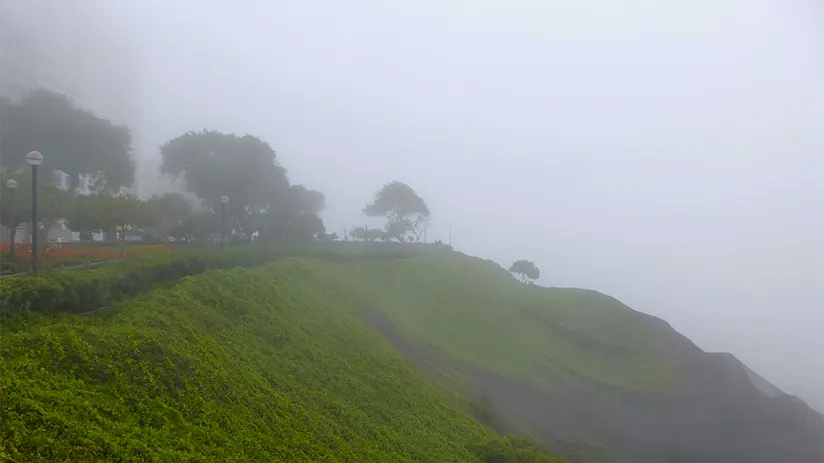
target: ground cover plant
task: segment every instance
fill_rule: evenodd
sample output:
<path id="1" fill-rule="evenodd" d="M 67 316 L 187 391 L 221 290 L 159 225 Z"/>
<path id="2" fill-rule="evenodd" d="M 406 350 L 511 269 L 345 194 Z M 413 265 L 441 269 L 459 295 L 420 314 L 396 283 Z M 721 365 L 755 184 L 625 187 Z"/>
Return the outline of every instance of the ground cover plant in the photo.
<path id="1" fill-rule="evenodd" d="M 311 268 L 319 259 L 285 259 L 257 269 L 212 270 L 123 302 L 111 312 L 84 317 L 62 313 L 2 331 L 0 374 L 0 461 L 209 461 L 550 462 L 559 461 L 528 439 L 503 439 L 469 416 L 452 395 L 420 374 L 379 335 L 364 324 L 351 305 L 357 293 L 342 293 L 336 285 L 319 285 Z"/>

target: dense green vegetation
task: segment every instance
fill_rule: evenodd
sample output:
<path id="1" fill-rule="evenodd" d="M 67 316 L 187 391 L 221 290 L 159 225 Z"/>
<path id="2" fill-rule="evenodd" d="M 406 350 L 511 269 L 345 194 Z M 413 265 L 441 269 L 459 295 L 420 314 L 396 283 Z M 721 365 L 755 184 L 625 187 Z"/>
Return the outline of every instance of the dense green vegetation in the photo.
<path id="1" fill-rule="evenodd" d="M 260 268 L 210 271 L 113 305 L 109 310 L 86 316 L 63 314 L 34 317 L 21 324 L 3 325 L 0 370 L 0 455 L 11 461 L 330 461 L 528 462 L 557 461 L 527 438 L 501 438 L 471 417 L 466 402 L 417 373 L 381 336 L 362 322 L 359 309 L 372 301 L 363 295 L 368 283 L 350 289 L 340 285 L 350 269 L 361 275 L 395 266 L 401 271 L 432 264 L 423 257 L 400 259 L 389 246 L 367 254 L 363 248 L 341 246 L 335 249 L 312 248 L 325 258 L 287 258 Z"/>
<path id="2" fill-rule="evenodd" d="M 371 307 L 379 309 L 420 344 L 432 346 L 461 362 L 505 374 L 541 382 L 546 371 L 568 376 L 569 381 L 582 377 L 629 389 L 671 394 L 679 382 L 680 369 L 664 356 L 668 351 L 660 334 L 639 323 L 638 314 L 613 298 L 592 291 L 522 285 L 495 263 L 453 253 L 435 253 L 397 261 L 369 261 L 343 266 L 325 265 L 320 262 L 306 263 L 306 269 L 326 284 L 334 284 L 342 291 L 354 292 Z"/>
<path id="3" fill-rule="evenodd" d="M 183 246 L 171 246 L 168 252 L 155 252 L 122 262 L 113 262 L 108 266 L 82 271 L 59 271 L 5 279 L 0 287 L 0 299 L 3 303 L 0 317 L 31 311 L 39 313 L 60 312 L 81 313 L 99 309 L 109 302 L 139 293 L 161 283 L 174 281 L 185 276 L 197 274 L 209 269 L 229 268 L 260 265 L 281 258 L 309 254 L 331 260 L 391 259 L 430 252 L 439 248 L 404 246 L 371 246 L 367 249 L 363 245 L 338 243 L 333 244 L 306 246 L 247 246 L 231 247 L 219 252 L 203 248 Z"/>

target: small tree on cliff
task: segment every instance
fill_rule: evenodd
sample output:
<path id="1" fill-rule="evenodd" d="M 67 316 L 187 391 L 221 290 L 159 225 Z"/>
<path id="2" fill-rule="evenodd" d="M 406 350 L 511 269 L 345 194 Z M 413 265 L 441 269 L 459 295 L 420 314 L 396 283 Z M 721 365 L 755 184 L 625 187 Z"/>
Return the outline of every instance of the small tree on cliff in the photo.
<path id="1" fill-rule="evenodd" d="M 540 275 L 540 269 L 532 262 L 528 260 L 516 260 L 508 270 L 512 273 L 520 276 L 522 282 L 526 283 L 528 279 L 532 281 L 539 279 Z"/>
<path id="2" fill-rule="evenodd" d="M 424 228 L 430 217 L 430 212 L 426 203 L 409 185 L 398 181 L 394 181 L 382 187 L 376 194 L 374 201 L 364 208 L 363 213 L 369 217 L 385 217 L 387 221 L 384 228 L 385 236 L 389 239 L 394 239 L 400 242 L 419 241 Z"/>

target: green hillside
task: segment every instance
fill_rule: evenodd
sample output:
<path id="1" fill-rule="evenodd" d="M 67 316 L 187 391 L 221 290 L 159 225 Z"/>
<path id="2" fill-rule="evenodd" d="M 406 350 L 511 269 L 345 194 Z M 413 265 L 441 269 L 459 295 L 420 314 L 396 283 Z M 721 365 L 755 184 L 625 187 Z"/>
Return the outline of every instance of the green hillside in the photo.
<path id="1" fill-rule="evenodd" d="M 639 314 L 610 297 L 591 291 L 577 289 L 545 288 L 521 284 L 495 263 L 454 253 L 443 253 L 392 261 L 364 261 L 343 266 L 316 261 L 303 261 L 302 266 L 307 274 L 312 274 L 319 285 L 334 284 L 340 291 L 357 292 L 357 299 L 382 312 L 418 342 L 445 353 L 452 359 L 489 370 L 542 383 L 547 373 L 566 376 L 569 381 L 583 378 L 637 391 L 670 394 L 678 391 L 681 372 L 667 355 L 666 340 L 661 333 L 639 322 Z"/>
<path id="2" fill-rule="evenodd" d="M 111 306 L 109 310 L 85 316 L 61 315 L 35 318 L 29 323 L 4 328 L 0 351 L 0 460 L 21 462 L 54 461 L 361 461 L 389 462 L 556 461 L 527 440 L 503 439 L 469 416 L 467 403 L 415 370 L 384 338 L 362 321 L 362 309 L 374 303 L 417 335 L 438 343 L 456 330 L 448 325 L 460 322 L 473 308 L 476 298 L 459 307 L 448 307 L 458 299 L 449 295 L 449 281 L 437 282 L 470 261 L 446 259 L 438 267 L 424 257 L 358 262 L 327 262 L 307 257 L 282 260 L 257 269 L 214 270 Z M 459 358 L 480 362 L 482 358 L 473 355 L 472 331 L 447 346 Z M 484 267 L 453 280 L 454 289 L 464 292 L 472 282 L 495 277 Z M 514 350 L 490 359 L 490 367 L 501 367 Z M 506 298 L 517 294 L 518 289 L 499 279 Z M 486 305 L 478 315 L 506 316 Z M 513 370 L 529 372 L 530 358 Z M 440 308 L 420 309 L 442 297 Z M 477 317 L 478 327 L 499 320 Z M 442 318 L 435 326 L 427 327 L 441 312 Z M 407 279 L 406 285 L 394 284 L 399 279 Z"/>

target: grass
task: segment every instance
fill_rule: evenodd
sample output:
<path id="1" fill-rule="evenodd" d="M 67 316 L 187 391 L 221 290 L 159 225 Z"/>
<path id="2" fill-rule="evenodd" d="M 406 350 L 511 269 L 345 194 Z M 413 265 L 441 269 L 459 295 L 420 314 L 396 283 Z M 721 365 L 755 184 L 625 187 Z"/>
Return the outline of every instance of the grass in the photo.
<path id="1" fill-rule="evenodd" d="M 548 373 L 576 382 L 581 378 L 631 390 L 666 394 L 677 393 L 681 369 L 668 358 L 664 338 L 641 322 L 639 315 L 616 300 L 595 292 L 573 289 L 550 289 L 523 285 L 494 263 L 456 254 L 433 254 L 398 261 L 364 262 L 342 266 L 317 262 L 305 263 L 307 270 L 317 274 L 325 283 L 356 292 L 374 308 L 379 309 L 420 344 L 434 348 L 461 362 L 508 375 L 547 384 Z"/>
<path id="2" fill-rule="evenodd" d="M 37 318 L 25 327 L 3 331 L 0 346 L 0 460 L 35 462 L 72 461 L 189 461 L 193 462 L 300 461 L 449 462 L 496 461 L 549 462 L 558 460 L 539 450 L 524 456 L 523 449 L 532 443 L 500 438 L 466 414 L 444 389 L 424 378 L 378 334 L 362 324 L 357 311 L 372 283 L 350 288 L 338 284 L 348 278 L 346 269 L 356 269 L 360 276 L 374 275 L 394 265 L 407 272 L 429 262 L 412 260 L 328 263 L 309 258 L 287 259 L 253 270 L 210 271 L 119 304 L 113 313 L 82 317 L 64 314 Z M 411 319 L 406 323 L 416 334 L 422 328 Z M 495 461 L 496 454 L 523 455 Z M 445 332 L 435 331 L 431 339 L 439 339 Z"/>
<path id="3" fill-rule="evenodd" d="M 677 391 L 681 369 L 671 361 L 663 335 L 643 321 L 642 316 L 613 299 L 591 291 L 523 286 L 498 265 L 456 253 L 401 246 L 336 244 L 283 249 L 283 259 L 259 268 L 209 271 L 112 304 L 110 310 L 86 316 L 68 314 L 42 315 L 0 330 L 0 460 L 33 462 L 70 461 L 200 461 L 551 462 L 556 460 L 529 440 L 502 439 L 470 416 L 474 406 L 412 368 L 409 361 L 363 320 L 366 313 L 381 313 L 416 345 L 440 356 L 431 362 L 451 387 L 462 382 L 466 365 L 549 386 L 559 378 L 576 385 L 599 383 L 635 391 L 669 394 Z M 183 246 L 171 252 L 189 253 Z"/>

